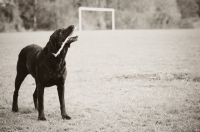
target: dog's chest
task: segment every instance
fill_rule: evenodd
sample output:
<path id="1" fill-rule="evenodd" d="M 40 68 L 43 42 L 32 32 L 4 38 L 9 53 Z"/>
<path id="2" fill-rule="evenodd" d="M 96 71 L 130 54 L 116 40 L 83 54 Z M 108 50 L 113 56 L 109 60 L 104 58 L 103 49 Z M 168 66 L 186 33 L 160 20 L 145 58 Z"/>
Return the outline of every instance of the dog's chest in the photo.
<path id="1" fill-rule="evenodd" d="M 46 87 L 50 87 L 51 86 L 60 84 L 64 83 L 66 76 L 65 78 L 65 74 L 61 75 L 57 73 L 56 73 L 49 75 L 49 76 L 46 82 Z"/>
<path id="2" fill-rule="evenodd" d="M 46 78 L 48 78 L 46 84 L 47 87 L 60 84 L 65 82 L 66 74 L 66 68 L 64 67 L 62 68 L 58 70 L 58 69 L 53 72 L 48 73 L 48 77 Z"/>
<path id="3" fill-rule="evenodd" d="M 57 79 L 51 78 L 49 78 L 46 83 L 45 86 L 48 87 L 55 85 L 59 84 L 58 83 Z"/>

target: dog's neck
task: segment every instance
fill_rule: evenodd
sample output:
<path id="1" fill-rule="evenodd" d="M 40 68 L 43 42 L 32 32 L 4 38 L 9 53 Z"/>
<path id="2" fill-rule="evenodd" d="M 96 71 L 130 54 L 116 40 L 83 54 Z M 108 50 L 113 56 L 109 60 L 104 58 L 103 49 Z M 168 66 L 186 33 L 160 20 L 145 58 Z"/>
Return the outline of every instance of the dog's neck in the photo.
<path id="1" fill-rule="evenodd" d="M 68 49 L 70 45 L 70 43 L 66 43 L 65 45 L 58 56 L 56 57 L 51 53 L 55 53 L 58 51 L 54 48 L 56 47 L 54 47 L 48 42 L 46 46 L 43 48 L 42 52 L 43 56 L 42 54 L 43 57 L 41 58 L 45 59 L 43 61 L 43 65 L 44 65 L 49 68 L 47 69 L 53 72 L 61 69 L 65 66 L 66 63 L 65 60 L 66 55 L 68 51 Z"/>
<path id="2" fill-rule="evenodd" d="M 44 48 L 43 49 L 43 50 L 47 56 L 51 57 L 53 59 L 61 58 L 65 58 L 66 55 L 69 47 L 70 47 L 71 42 L 66 42 L 62 48 L 60 48 L 61 50 L 60 51 L 53 46 L 52 46 L 51 42 L 48 42 Z M 55 54 L 58 53 L 55 57 L 54 53 Z"/>

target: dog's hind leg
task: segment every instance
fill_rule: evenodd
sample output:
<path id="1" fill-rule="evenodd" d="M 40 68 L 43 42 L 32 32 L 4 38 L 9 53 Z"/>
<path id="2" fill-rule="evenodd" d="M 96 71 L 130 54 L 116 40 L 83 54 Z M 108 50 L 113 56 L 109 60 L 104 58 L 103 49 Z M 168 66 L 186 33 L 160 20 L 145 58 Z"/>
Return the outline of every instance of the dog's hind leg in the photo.
<path id="1" fill-rule="evenodd" d="M 35 90 L 33 96 L 33 98 L 35 109 L 36 111 L 38 107 L 37 98 L 38 98 L 37 95 L 37 86 Z M 35 84 L 37 85 L 37 83 Z"/>
<path id="2" fill-rule="evenodd" d="M 18 94 L 21 84 L 25 78 L 28 74 L 28 71 L 26 67 L 25 63 L 21 63 L 20 60 L 19 60 L 17 64 L 17 73 L 15 81 L 15 89 L 13 97 L 13 101 L 12 110 L 14 112 L 18 112 Z"/>

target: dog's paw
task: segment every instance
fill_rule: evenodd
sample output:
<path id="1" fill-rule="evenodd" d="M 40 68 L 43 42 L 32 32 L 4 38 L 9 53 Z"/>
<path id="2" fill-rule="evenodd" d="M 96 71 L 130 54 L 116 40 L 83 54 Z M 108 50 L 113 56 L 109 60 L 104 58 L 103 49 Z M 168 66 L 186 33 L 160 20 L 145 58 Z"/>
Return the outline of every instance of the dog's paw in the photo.
<path id="1" fill-rule="evenodd" d="M 12 110 L 14 112 L 18 112 L 19 111 L 17 107 L 13 107 Z"/>
<path id="2" fill-rule="evenodd" d="M 71 117 L 67 115 L 63 115 L 62 117 L 63 119 L 70 120 L 71 118 Z"/>
<path id="3" fill-rule="evenodd" d="M 46 118 L 44 117 L 38 117 L 38 120 L 42 121 L 46 121 Z"/>

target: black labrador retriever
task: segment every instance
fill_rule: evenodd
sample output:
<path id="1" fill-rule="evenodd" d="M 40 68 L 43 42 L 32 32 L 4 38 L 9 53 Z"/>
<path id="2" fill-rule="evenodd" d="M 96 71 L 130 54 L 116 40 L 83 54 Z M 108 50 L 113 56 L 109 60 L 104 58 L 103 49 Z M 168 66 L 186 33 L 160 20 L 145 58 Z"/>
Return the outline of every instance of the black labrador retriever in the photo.
<path id="1" fill-rule="evenodd" d="M 35 80 L 36 84 L 36 88 L 33 97 L 35 108 L 38 109 L 38 120 L 46 120 L 44 113 L 44 104 L 43 106 L 44 98 L 43 100 L 44 92 L 44 88 L 56 85 L 58 93 L 60 105 L 61 113 L 63 119 L 71 119 L 66 112 L 65 107 L 64 92 L 65 86 L 64 86 L 67 73 L 66 66 L 65 57 L 69 48 L 71 43 L 77 41 L 78 37 L 79 36 L 71 36 L 75 29 L 75 25 L 72 25 L 65 29 L 59 29 L 57 30 L 51 35 L 49 40 L 45 47 L 43 48 L 39 46 L 34 44 L 27 46 L 20 51 L 17 64 L 17 73 L 15 81 L 15 89 L 13 97 L 13 101 L 12 110 L 14 112 L 18 112 L 18 92 L 22 82 L 23 82 L 24 78 L 29 74 L 31 74 Z"/>

